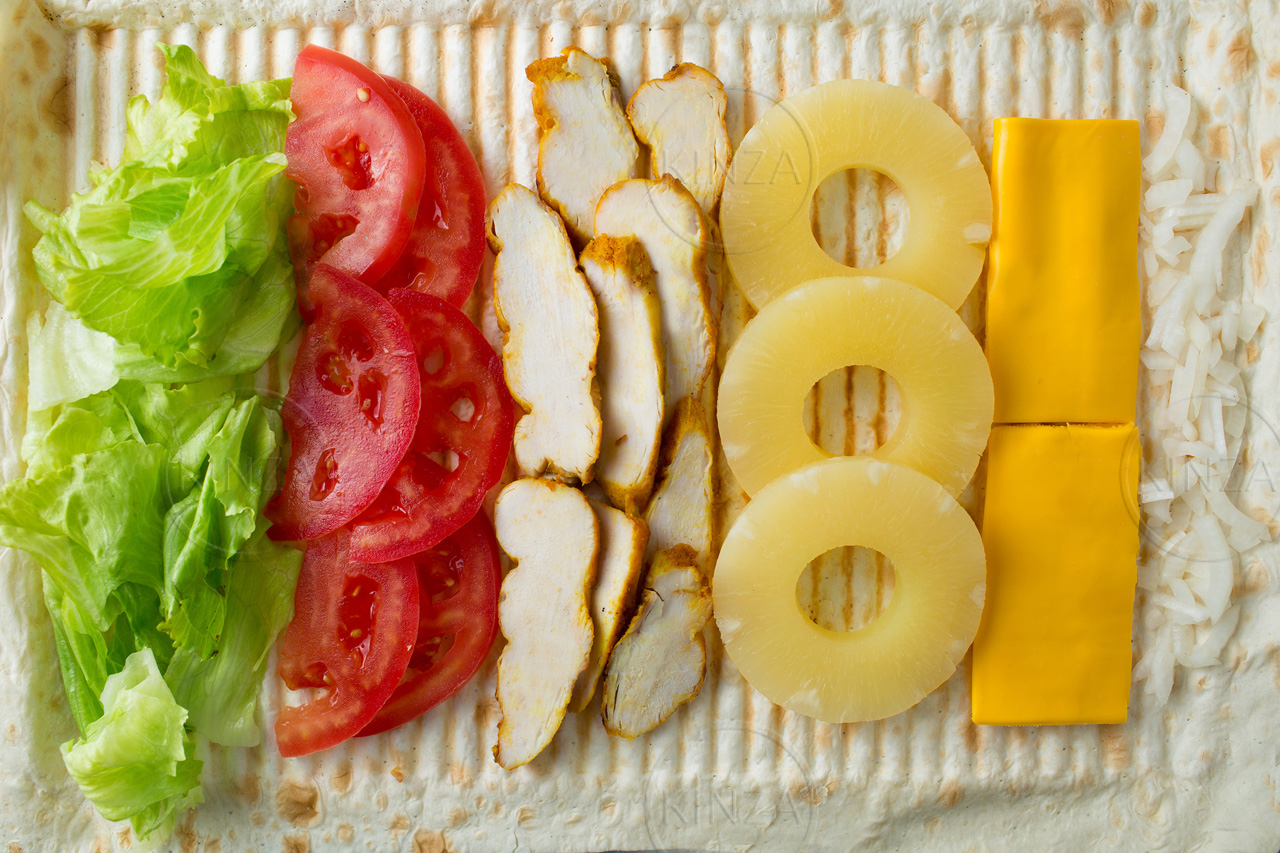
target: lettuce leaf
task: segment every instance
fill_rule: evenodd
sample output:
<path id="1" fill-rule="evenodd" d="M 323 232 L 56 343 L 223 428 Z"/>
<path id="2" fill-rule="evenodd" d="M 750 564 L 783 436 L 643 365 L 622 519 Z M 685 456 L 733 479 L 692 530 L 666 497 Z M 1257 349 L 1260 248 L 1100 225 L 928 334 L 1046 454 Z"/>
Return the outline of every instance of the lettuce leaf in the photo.
<path id="1" fill-rule="evenodd" d="M 231 574 L 226 595 L 227 606 L 219 654 L 202 659 L 189 648 L 178 649 L 164 674 L 179 702 L 190 711 L 190 724 L 211 741 L 228 746 L 256 746 L 262 738 L 255 712 L 259 690 L 267 670 L 269 652 L 275 637 L 287 626 L 293 615 L 293 592 L 303 556 L 302 552 L 274 543 L 265 536 L 265 529 L 259 529 L 240 552 L 236 571 Z"/>
<path id="2" fill-rule="evenodd" d="M 206 659 L 216 647 L 224 630 L 229 594 L 227 588 L 231 564 L 256 529 L 259 507 L 270 494 L 277 455 L 278 436 L 281 428 L 279 414 L 263 407 L 258 397 L 250 397 L 227 413 L 220 429 L 207 443 L 207 464 L 201 485 L 168 510 L 164 540 L 165 573 L 163 599 L 167 617 L 163 627 L 177 644 Z"/>
<path id="3" fill-rule="evenodd" d="M 44 410 L 27 435 L 28 477 L 0 485 L 0 543 L 31 553 L 42 567 L 46 605 L 52 617 L 59 660 L 71 708 L 85 739 L 71 754 L 83 756 L 110 731 L 131 728 L 140 705 L 124 703 L 112 711 L 107 688 L 143 652 L 162 675 L 188 734 L 228 745 L 253 745 L 261 739 L 255 704 L 272 643 L 292 616 L 292 594 L 302 554 L 269 541 L 261 508 L 273 491 L 283 432 L 279 413 L 253 392 L 246 376 L 176 386 L 120 381 L 110 390 Z M 99 758 L 73 767 L 68 757 L 68 769 L 107 818 L 141 804 L 132 770 L 99 771 Z M 163 827 L 198 786 L 198 770 L 173 776 L 191 783 L 180 795 L 129 814 L 137 829 Z"/>
<path id="4" fill-rule="evenodd" d="M 284 177 L 284 134 L 292 117 L 288 79 L 231 86 L 206 71 L 188 47 L 162 45 L 168 76 L 159 98 L 130 100 L 122 162 L 90 171 L 90 187 L 57 214 L 30 202 L 25 215 L 42 233 L 32 257 L 52 304 L 28 317 L 29 367 L 28 421 L 21 448 L 27 476 L 0 485 L 0 543 L 30 553 L 39 564 L 63 682 L 82 737 L 62 748 L 67 770 L 105 818 L 130 821 L 143 850 L 165 839 L 180 812 L 201 800 L 196 744 L 255 745 L 261 738 L 256 701 L 274 639 L 289 621 L 301 553 L 267 540 L 262 507 L 274 489 L 283 432 L 278 408 L 254 393 L 252 375 L 299 326 L 284 222 L 292 211 L 292 187 Z"/>
<path id="5" fill-rule="evenodd" d="M 61 608 L 77 628 L 107 632 L 123 609 L 115 591 L 127 582 L 162 589 L 162 506 L 167 449 L 130 440 L 93 453 L 72 456 L 63 467 L 6 483 L 0 490 L 0 542 L 31 553 L 62 596 Z"/>
<path id="6" fill-rule="evenodd" d="M 110 388 L 120 379 L 115 364 L 116 343 L 111 336 L 87 328 L 56 302 L 52 302 L 42 318 L 37 311 L 27 317 L 29 379 L 28 406 L 30 411 L 37 412 L 65 403 L 72 402 Z"/>
<path id="7" fill-rule="evenodd" d="M 106 679 L 100 698 L 104 713 L 84 730 L 84 736 L 61 747 L 68 772 L 103 816 L 111 820 L 131 820 L 137 838 L 145 842 L 159 829 L 164 836 L 173 828 L 177 813 L 202 801 L 199 777 L 203 763 L 193 757 L 194 744 L 184 727 L 189 712 L 178 704 L 161 674 L 151 649 L 144 649 L 128 656 L 121 671 Z"/>
<path id="8" fill-rule="evenodd" d="M 117 346 L 111 357 L 119 376 L 147 381 L 184 382 L 256 370 L 296 324 L 290 267 L 282 227 L 291 210 L 291 187 L 284 177 L 283 136 L 292 117 L 286 80 L 228 86 L 203 68 L 189 47 L 161 45 L 169 74 L 159 100 L 134 97 L 127 110 L 128 136 L 121 165 L 92 172 L 90 190 L 75 195 L 66 210 L 58 215 L 29 202 L 25 213 L 43 234 L 33 253 L 39 275 L 49 293 L 88 328 L 112 336 Z M 37 401 L 63 402 L 66 395 L 52 394 Z M 47 348 L 57 365 L 58 348 Z"/>

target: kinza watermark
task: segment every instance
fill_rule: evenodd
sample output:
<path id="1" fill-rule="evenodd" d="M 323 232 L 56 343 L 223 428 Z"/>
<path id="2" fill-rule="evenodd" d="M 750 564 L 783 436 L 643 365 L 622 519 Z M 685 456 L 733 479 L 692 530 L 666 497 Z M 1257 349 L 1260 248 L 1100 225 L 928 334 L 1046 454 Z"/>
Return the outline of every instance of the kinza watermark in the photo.
<path id="1" fill-rule="evenodd" d="M 712 847 L 719 850 L 766 850 L 788 853 L 805 849 L 812 834 L 816 810 L 808 766 L 770 733 L 723 726 L 714 731 L 715 742 L 740 739 L 745 748 L 753 741 L 765 743 L 766 751 L 777 756 L 776 767 L 769 767 L 770 783 L 737 774 L 726 776 L 702 774 L 692 779 L 664 771 L 678 765 L 674 752 L 656 754 L 651 761 L 656 771 L 646 777 L 641 802 L 647 839 L 653 849 L 667 849 Z"/>

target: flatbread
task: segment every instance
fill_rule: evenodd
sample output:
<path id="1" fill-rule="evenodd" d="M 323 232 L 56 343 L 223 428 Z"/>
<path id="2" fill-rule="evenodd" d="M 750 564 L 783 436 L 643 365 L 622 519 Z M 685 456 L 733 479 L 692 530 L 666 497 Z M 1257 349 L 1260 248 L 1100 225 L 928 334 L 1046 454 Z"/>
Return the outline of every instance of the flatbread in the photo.
<path id="1" fill-rule="evenodd" d="M 630 743 L 608 738 L 593 709 L 570 717 L 542 756 L 511 774 L 499 769 L 490 755 L 497 724 L 493 659 L 461 693 L 416 723 L 308 758 L 281 760 L 270 742 L 257 749 L 205 749 L 205 804 L 180 823 L 173 849 L 329 851 L 359 844 L 382 850 L 564 850 L 742 847 L 771 850 L 1018 849 L 1272 850 L 1280 836 L 1280 758 L 1280 548 L 1268 544 L 1244 557 L 1235 595 L 1244 617 L 1220 667 L 1180 673 L 1172 699 L 1161 709 L 1135 688 L 1128 725 L 1108 727 L 981 729 L 970 724 L 966 666 L 918 707 L 887 721 L 842 727 L 816 723 L 774 707 L 745 684 L 708 631 L 709 674 L 700 696 L 650 735 Z M 27 197 L 55 207 L 83 180 L 88 162 L 119 154 L 126 95 L 159 90 L 157 39 L 193 43 L 214 72 L 235 79 L 289 74 L 296 51 L 309 40 L 332 45 L 425 89 L 451 114 L 478 154 L 491 194 L 508 181 L 532 182 L 537 141 L 524 65 L 572 43 L 612 58 L 626 96 L 679 61 L 697 62 L 720 76 L 729 95 L 728 127 L 732 143 L 779 97 L 830 78 L 866 77 L 914 87 L 955 116 L 989 165 L 991 118 L 1003 115 L 1135 118 L 1159 126 L 1147 93 L 1169 81 L 1190 89 L 1202 109 L 1198 140 L 1217 166 L 1261 183 L 1263 199 L 1231 244 L 1226 280 L 1280 317 L 1280 22 L 1267 4 L 1152 2 L 1042 5 L 973 0 L 943 6 L 918 0 L 839 4 L 593 2 L 276 0 L 47 0 L 48 20 L 27 0 L 0 0 L 0 59 L 8 85 L 0 89 L 0 318 L 0 476 L 21 475 L 17 451 L 25 418 L 25 314 L 44 302 L 27 256 L 36 236 L 19 214 Z M 97 819 L 64 772 L 57 746 L 72 736 L 34 566 L 7 549 L 0 556 L 0 838 L 12 850 L 118 850 L 131 843 L 121 827 Z M 1266 324 L 1247 379 L 1254 411 L 1242 505 L 1276 529 L 1280 484 L 1280 384 L 1280 327 Z M 816 440 L 830 450 L 865 449 L 896 422 L 897 396 L 873 371 L 860 368 L 822 380 L 808 418 Z M 816 228 L 836 255 L 867 258 L 893 244 L 898 202 L 881 203 L 879 185 L 859 180 L 849 192 L 821 193 Z M 742 296 L 726 280 L 719 352 L 725 353 L 750 314 Z M 719 531 L 727 531 L 745 500 L 722 461 Z M 495 342 L 487 267 L 470 308 Z M 272 679 L 263 690 L 265 720 L 272 720 L 283 689 Z M 980 334 L 981 286 L 961 310 Z M 848 586 L 847 568 L 830 573 L 829 593 Z M 1135 652 L 1140 653 L 1145 632 L 1140 599 Z M 972 510 L 982 501 L 980 484 L 964 496 Z"/>

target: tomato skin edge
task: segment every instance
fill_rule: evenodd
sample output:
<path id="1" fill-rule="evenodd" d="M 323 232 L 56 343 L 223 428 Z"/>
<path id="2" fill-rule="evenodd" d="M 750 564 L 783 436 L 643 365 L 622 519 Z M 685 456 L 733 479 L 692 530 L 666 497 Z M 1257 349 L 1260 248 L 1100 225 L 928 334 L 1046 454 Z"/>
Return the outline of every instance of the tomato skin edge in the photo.
<path id="1" fill-rule="evenodd" d="M 296 507 L 314 508 L 306 502 L 306 478 L 313 475 L 302 470 L 317 439 L 321 445 L 343 438 L 349 444 L 361 438 L 348 430 L 349 424 L 330 424 L 336 435 L 315 435 L 316 425 L 305 422 L 312 410 L 332 419 L 341 400 L 319 395 L 315 401 L 305 399 L 305 394 L 321 395 L 324 390 L 315 380 L 316 365 L 328 344 L 327 307 L 321 303 L 315 321 L 307 327 L 293 369 L 282 415 L 285 429 L 291 439 L 290 458 L 278 489 L 263 513 L 274 523 L 267 534 L 274 541 L 300 541 L 320 538 L 347 524 L 373 501 L 396 469 L 396 465 L 411 444 L 421 407 L 421 380 L 413 341 L 398 313 L 377 292 L 347 274 L 318 264 L 312 281 L 332 281 L 334 297 L 343 301 L 333 308 L 337 338 L 353 317 L 378 320 L 385 339 L 376 341 L 373 364 L 389 379 L 395 374 L 384 362 L 391 362 L 398 370 L 407 371 L 401 392 L 404 399 L 395 412 L 400 412 L 401 423 L 387 428 L 391 454 L 397 462 L 374 461 L 372 480 L 379 484 L 350 505 L 319 520 L 302 512 Z M 343 449 L 349 457 L 359 448 L 349 447 Z"/>
<path id="2" fill-rule="evenodd" d="M 388 521 L 371 518 L 373 506 L 350 521 L 352 559 L 373 562 L 405 558 L 430 548 L 457 532 L 480 511 L 487 493 L 501 481 L 510 453 L 515 427 L 520 415 L 506 385 L 501 359 L 466 315 L 441 298 L 404 288 L 390 291 L 387 298 L 415 332 L 415 345 L 421 349 L 421 337 L 432 322 L 447 323 L 442 334 L 456 335 L 453 360 L 463 363 L 462 355 L 469 356 L 464 365 L 471 385 L 485 384 L 486 407 L 476 411 L 465 439 L 473 442 L 465 466 L 447 474 L 442 492 L 423 499 L 414 509 L 418 516 Z M 425 412 L 420 417 L 412 444 L 396 473 L 389 478 L 385 490 L 396 489 L 403 480 L 401 470 L 422 441 L 434 442 L 431 417 Z M 422 374 L 424 410 L 432 392 L 440 389 L 431 385 L 431 375 Z M 428 352 L 418 352 L 420 361 L 428 357 Z"/>
<path id="3" fill-rule="evenodd" d="M 427 168 L 425 147 L 419 126 L 406 104 L 383 77 L 348 55 L 311 43 L 300 52 L 294 68 L 293 102 L 297 118 L 286 133 L 285 153 L 289 160 L 286 176 L 297 183 L 294 212 L 287 225 L 295 273 L 299 310 L 306 321 L 314 315 L 308 288 L 313 268 L 325 262 L 368 284 L 378 282 L 400 258 L 418 215 Z M 331 170 L 320 164 L 322 156 L 315 151 L 326 144 L 313 134 L 347 108 L 341 105 L 340 93 L 326 90 L 320 104 L 309 103 L 313 85 L 325 90 L 322 80 L 328 73 L 355 82 L 365 91 L 360 100 L 367 105 L 381 105 L 383 122 L 350 120 L 351 133 L 393 129 L 402 139 L 401 150 L 391 149 L 399 164 L 389 172 L 402 178 L 405 191 L 396 194 L 395 209 L 366 210 L 360 192 L 333 193 Z M 313 226 L 326 215 L 350 216 L 358 209 L 361 214 L 355 232 L 315 253 L 308 239 Z M 312 189 L 328 202 L 313 207 L 308 201 Z M 362 232 L 363 237 L 343 246 Z"/>
<path id="4" fill-rule="evenodd" d="M 376 565 L 354 563 L 347 557 L 348 534 L 343 531 L 310 543 L 295 597 L 295 616 L 280 639 L 279 675 L 290 689 L 318 688 L 319 693 L 303 704 L 280 707 L 273 727 L 280 755 L 292 758 L 330 748 L 352 737 L 375 716 L 403 678 L 415 643 L 405 641 L 405 634 L 415 637 L 419 608 L 419 586 L 414 565 L 408 560 Z M 344 607 L 349 601 L 357 604 L 350 614 L 364 634 L 363 643 L 353 642 Z M 361 619 L 360 603 L 365 604 L 367 621 Z M 365 599 L 356 600 L 359 589 L 365 589 Z"/>
<path id="5" fill-rule="evenodd" d="M 455 635 L 455 642 L 443 658 L 399 684 L 374 717 L 356 736 L 364 737 L 390 730 L 419 717 L 456 693 L 471 680 L 483 665 L 496 641 L 499 629 L 497 603 L 502 581 L 501 559 L 492 524 L 482 511 L 455 534 L 465 541 L 464 548 L 471 553 L 465 570 L 473 573 L 474 579 L 482 581 L 475 597 L 485 599 L 486 608 Z M 483 565 L 471 565 L 477 560 Z"/>
<path id="6" fill-rule="evenodd" d="M 394 77 L 384 77 L 391 90 L 400 97 L 419 126 L 428 160 L 418 214 L 402 255 L 374 287 L 383 293 L 401 287 L 440 297 L 460 309 L 466 304 L 478 279 L 486 248 L 485 219 L 487 197 L 483 174 L 474 154 L 448 115 L 435 101 L 415 87 Z M 438 224 L 432 220 L 443 212 L 447 221 Z"/>

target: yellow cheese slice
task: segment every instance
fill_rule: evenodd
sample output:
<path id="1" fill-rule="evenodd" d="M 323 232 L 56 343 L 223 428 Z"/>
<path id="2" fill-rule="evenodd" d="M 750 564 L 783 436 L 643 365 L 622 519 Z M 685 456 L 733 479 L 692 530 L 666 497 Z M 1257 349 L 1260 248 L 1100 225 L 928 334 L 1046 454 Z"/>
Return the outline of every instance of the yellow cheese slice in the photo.
<path id="1" fill-rule="evenodd" d="M 995 120 L 993 155 L 994 228 L 989 259 L 986 349 L 995 386 L 995 423 L 1126 423 L 1134 420 L 1141 327 L 1137 243 L 1140 182 L 1140 146 L 1138 122 L 1114 120 L 1050 120 L 1008 118 Z"/>
<path id="2" fill-rule="evenodd" d="M 1140 451 L 1137 428 L 1130 424 L 1122 426 L 996 426 L 990 438 L 983 536 L 988 564 L 986 603 L 973 650 L 971 682 L 973 722 L 991 725 L 1118 723 L 1126 719 L 1132 659 L 1131 637 L 1139 527 L 1136 500 Z"/>

